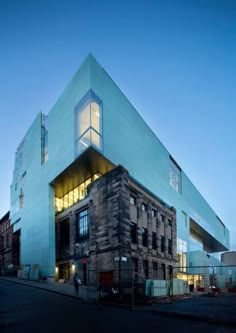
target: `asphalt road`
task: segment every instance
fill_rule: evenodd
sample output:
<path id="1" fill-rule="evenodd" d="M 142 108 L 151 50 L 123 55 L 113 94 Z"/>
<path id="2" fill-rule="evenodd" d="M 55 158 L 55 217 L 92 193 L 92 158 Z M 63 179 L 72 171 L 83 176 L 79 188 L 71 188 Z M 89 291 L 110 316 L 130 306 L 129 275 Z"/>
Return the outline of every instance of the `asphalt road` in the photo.
<path id="1" fill-rule="evenodd" d="M 183 333 L 191 331 L 191 333 L 202 333 L 206 332 L 217 333 L 236 333 L 236 328 L 218 326 L 198 321 L 187 319 L 169 318 L 151 314 L 151 312 L 134 311 L 93 304 L 87 304 L 75 299 L 46 291 L 1 280 L 0 283 L 0 333 L 26 333 L 69 332 L 104 333 L 109 332 L 116 333 L 133 332 L 137 333 L 142 332 L 179 332 Z"/>

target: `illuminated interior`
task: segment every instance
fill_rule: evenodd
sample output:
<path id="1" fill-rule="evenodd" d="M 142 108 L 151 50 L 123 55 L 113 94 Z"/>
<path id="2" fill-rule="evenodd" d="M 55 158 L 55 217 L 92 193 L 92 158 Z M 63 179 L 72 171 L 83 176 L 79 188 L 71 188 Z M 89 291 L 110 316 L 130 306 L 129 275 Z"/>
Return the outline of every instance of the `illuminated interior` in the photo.
<path id="1" fill-rule="evenodd" d="M 87 179 L 78 186 L 73 189 L 69 192 L 60 198 L 59 197 L 55 197 L 55 210 L 57 213 L 62 211 L 72 206 L 79 201 L 83 199 L 87 196 L 87 188 L 89 184 L 97 179 L 102 175 L 98 172 L 93 175 Z"/>
<path id="2" fill-rule="evenodd" d="M 92 147 L 90 147 L 85 151 L 69 166 L 60 174 L 54 179 L 51 185 L 54 189 L 54 195 L 55 213 L 58 213 L 70 207 L 87 196 L 87 189 L 89 185 L 104 174 L 105 174 L 114 168 L 115 166 L 101 154 L 96 150 Z"/>
<path id="3" fill-rule="evenodd" d="M 77 129 L 78 129 L 76 141 L 76 148 L 79 155 L 90 146 L 93 146 L 102 151 L 102 105 L 101 101 L 97 98 L 95 94 L 90 91 L 85 95 L 85 102 L 78 106 L 77 113 Z"/>
<path id="4" fill-rule="evenodd" d="M 189 285 L 194 285 L 195 288 L 204 288 L 205 286 L 205 280 L 204 275 L 198 274 L 193 275 L 180 273 L 177 273 L 177 278 L 188 282 Z"/>

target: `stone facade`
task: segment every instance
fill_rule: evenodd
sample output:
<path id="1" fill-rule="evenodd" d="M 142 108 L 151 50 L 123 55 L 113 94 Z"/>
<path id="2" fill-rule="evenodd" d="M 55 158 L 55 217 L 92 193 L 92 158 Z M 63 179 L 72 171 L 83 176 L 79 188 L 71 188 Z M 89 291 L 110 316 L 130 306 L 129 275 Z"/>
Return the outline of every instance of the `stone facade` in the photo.
<path id="1" fill-rule="evenodd" d="M 13 234 L 13 228 L 10 224 L 9 213 L 8 211 L 0 220 L 0 274 L 4 275 L 7 274 L 15 274 L 19 265 L 19 245 L 20 239 L 18 234 Z"/>
<path id="2" fill-rule="evenodd" d="M 171 269 L 176 263 L 176 218 L 175 209 L 166 205 L 131 178 L 127 170 L 119 166 L 98 179 L 89 186 L 87 198 L 57 216 L 56 220 L 57 256 L 58 277 L 71 278 L 73 270 L 77 269 L 83 282 L 95 285 L 102 281 L 111 282 L 115 285 L 128 285 L 134 272 L 140 281 L 149 278 L 168 279 L 172 273 Z M 87 238 L 82 241 L 78 240 L 78 213 L 88 209 L 88 231 Z M 68 238 L 63 242 L 61 233 L 64 230 Z M 66 248 L 61 252 L 61 244 L 67 244 Z M 63 275 L 64 270 L 59 268 L 63 266 L 67 273 Z"/>

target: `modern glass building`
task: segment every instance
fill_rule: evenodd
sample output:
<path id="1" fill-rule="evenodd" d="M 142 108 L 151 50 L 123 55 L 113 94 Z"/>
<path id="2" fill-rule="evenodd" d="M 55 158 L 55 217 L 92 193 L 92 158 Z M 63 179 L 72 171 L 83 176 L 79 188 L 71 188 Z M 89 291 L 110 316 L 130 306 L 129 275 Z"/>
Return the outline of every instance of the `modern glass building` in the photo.
<path id="1" fill-rule="evenodd" d="M 11 204 L 10 217 L 15 231 L 20 230 L 21 236 L 21 263 L 27 265 L 39 264 L 41 268 L 43 275 L 49 277 L 55 277 L 55 216 L 59 213 L 85 198 L 87 186 L 102 174 L 110 170 L 113 166 L 122 165 L 128 170 L 130 175 L 144 187 L 169 205 L 176 209 L 177 227 L 177 246 L 179 269 L 183 278 L 187 271 L 186 266 L 204 265 L 209 262 L 209 254 L 229 250 L 229 231 L 214 211 L 195 187 L 174 158 L 167 150 L 107 73 L 90 53 L 63 92 L 47 116 L 39 112 L 16 151 L 15 162 L 11 191 Z M 86 159 L 86 151 L 91 146 L 105 158 L 98 158 L 90 155 Z"/>

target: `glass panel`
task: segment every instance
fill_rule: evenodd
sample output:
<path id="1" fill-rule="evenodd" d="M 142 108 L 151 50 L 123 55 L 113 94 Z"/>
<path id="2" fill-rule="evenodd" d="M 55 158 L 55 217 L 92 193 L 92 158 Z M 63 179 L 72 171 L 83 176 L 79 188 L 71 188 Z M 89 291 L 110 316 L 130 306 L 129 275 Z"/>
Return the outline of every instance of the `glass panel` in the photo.
<path id="1" fill-rule="evenodd" d="M 58 212 L 62 211 L 62 200 L 59 198 L 55 197 L 55 211 Z"/>
<path id="2" fill-rule="evenodd" d="M 69 207 L 69 196 L 67 193 L 63 198 L 63 208 L 66 209 Z"/>
<path id="3" fill-rule="evenodd" d="M 91 126 L 98 132 L 100 132 L 100 111 L 99 106 L 96 102 L 92 102 L 91 105 Z"/>
<path id="4" fill-rule="evenodd" d="M 79 199 L 79 187 L 76 187 L 74 190 L 74 203 L 76 203 Z"/>
<path id="5" fill-rule="evenodd" d="M 83 182 L 79 187 L 79 198 L 80 200 L 84 198 L 85 196 L 85 187 Z"/>
<path id="6" fill-rule="evenodd" d="M 73 200 L 73 191 L 70 191 L 68 195 L 69 199 L 69 207 L 73 205 L 74 201 Z"/>
<path id="7" fill-rule="evenodd" d="M 100 150 L 101 144 L 101 139 L 100 135 L 98 135 L 93 129 L 91 132 L 91 140 L 92 144 L 99 148 Z"/>
<path id="8" fill-rule="evenodd" d="M 90 146 L 90 132 L 92 131 L 88 130 L 79 141 L 79 152 L 82 152 Z"/>
<path id="9" fill-rule="evenodd" d="M 89 102 L 79 113 L 79 122 L 78 126 L 79 130 L 79 136 L 83 134 L 90 126 L 90 104 Z"/>

